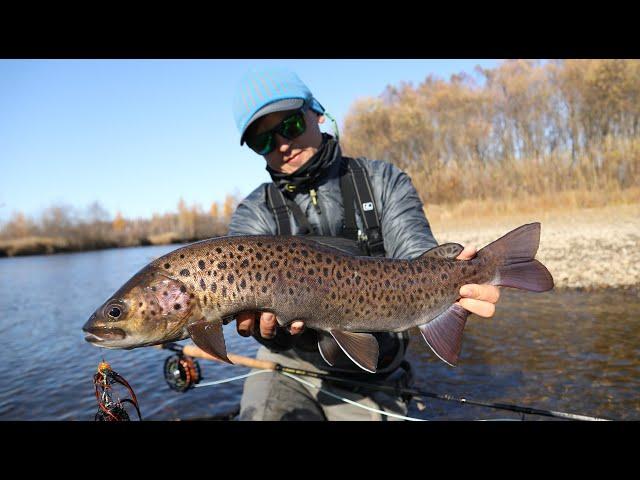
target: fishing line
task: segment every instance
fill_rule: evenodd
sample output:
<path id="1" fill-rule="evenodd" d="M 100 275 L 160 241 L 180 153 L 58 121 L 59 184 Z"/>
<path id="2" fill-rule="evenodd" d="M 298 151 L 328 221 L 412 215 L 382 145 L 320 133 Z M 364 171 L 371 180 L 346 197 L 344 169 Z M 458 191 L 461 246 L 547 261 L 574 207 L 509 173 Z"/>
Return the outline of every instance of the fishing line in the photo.
<path id="1" fill-rule="evenodd" d="M 280 373 L 297 381 L 305 385 L 315 388 L 324 393 L 332 397 L 361 408 L 366 410 L 384 415 L 393 417 L 405 420 L 414 421 L 425 421 L 427 420 L 404 416 L 388 412 L 363 405 L 349 399 L 345 398 L 323 389 L 292 374 L 286 372 L 280 371 Z"/>
<path id="2" fill-rule="evenodd" d="M 266 373 L 273 372 L 270 370 L 260 370 L 252 372 L 247 374 L 229 378 L 221 380 L 202 383 L 194 385 L 195 388 L 199 388 L 199 387 L 216 385 L 238 380 L 262 373 Z"/>

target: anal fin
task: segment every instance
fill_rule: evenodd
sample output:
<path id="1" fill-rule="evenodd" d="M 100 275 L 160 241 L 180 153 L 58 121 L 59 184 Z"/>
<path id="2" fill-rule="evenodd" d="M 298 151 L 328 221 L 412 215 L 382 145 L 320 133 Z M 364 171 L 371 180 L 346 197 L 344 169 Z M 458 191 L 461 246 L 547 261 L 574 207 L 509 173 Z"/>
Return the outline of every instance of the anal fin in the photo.
<path id="1" fill-rule="evenodd" d="M 419 326 L 420 332 L 428 345 L 438 357 L 446 363 L 452 366 L 456 366 L 460 353 L 463 333 L 466 323 L 467 318 L 470 312 L 456 304 L 452 304 L 447 310 L 426 324 Z"/>
<path id="2" fill-rule="evenodd" d="M 227 356 L 226 347 L 223 334 L 222 321 L 213 321 L 203 319 L 188 325 L 187 329 L 192 339 L 197 346 L 208 354 L 228 363 L 232 363 Z"/>
<path id="3" fill-rule="evenodd" d="M 336 341 L 338 345 L 351 360 L 362 369 L 372 373 L 376 373 L 379 353 L 379 347 L 377 339 L 371 334 L 367 333 L 360 333 L 348 332 L 337 330 L 330 330 L 330 333 Z"/>

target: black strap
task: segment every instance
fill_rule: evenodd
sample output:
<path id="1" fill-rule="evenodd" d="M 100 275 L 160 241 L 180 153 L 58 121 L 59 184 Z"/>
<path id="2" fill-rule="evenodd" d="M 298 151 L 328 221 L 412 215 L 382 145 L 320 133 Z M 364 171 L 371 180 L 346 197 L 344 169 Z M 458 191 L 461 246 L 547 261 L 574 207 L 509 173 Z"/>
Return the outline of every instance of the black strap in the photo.
<path id="1" fill-rule="evenodd" d="M 277 235 L 291 235 L 291 227 L 289 219 L 288 210 L 286 206 L 284 197 L 273 183 L 267 186 L 267 199 L 270 207 L 274 213 L 277 226 Z"/>
<path id="2" fill-rule="evenodd" d="M 370 182 L 366 171 L 358 159 L 345 157 L 348 175 L 341 175 L 341 186 L 343 193 L 343 202 L 345 210 L 345 235 L 358 240 L 357 230 L 353 208 L 354 199 L 358 207 L 364 225 L 366 240 L 365 242 L 369 255 L 376 256 L 385 255 L 382 232 Z M 351 183 L 346 177 L 351 176 Z M 356 233 L 354 238 L 353 229 Z"/>
<path id="3" fill-rule="evenodd" d="M 342 236 L 353 240 L 359 242 L 359 238 L 358 234 L 359 230 L 356 223 L 354 203 L 355 195 L 354 185 L 350 178 L 347 165 L 348 162 L 345 162 L 343 171 L 341 172 L 340 183 L 341 191 L 343 199 L 344 217 L 344 223 Z"/>
<path id="4" fill-rule="evenodd" d="M 291 211 L 299 227 L 299 235 L 305 235 L 316 232 L 315 231 L 297 203 L 287 197 L 277 188 L 275 184 L 272 183 L 267 185 L 267 197 L 269 205 L 274 213 L 277 225 L 277 233 L 280 235 L 291 235 L 292 231 L 288 212 Z"/>

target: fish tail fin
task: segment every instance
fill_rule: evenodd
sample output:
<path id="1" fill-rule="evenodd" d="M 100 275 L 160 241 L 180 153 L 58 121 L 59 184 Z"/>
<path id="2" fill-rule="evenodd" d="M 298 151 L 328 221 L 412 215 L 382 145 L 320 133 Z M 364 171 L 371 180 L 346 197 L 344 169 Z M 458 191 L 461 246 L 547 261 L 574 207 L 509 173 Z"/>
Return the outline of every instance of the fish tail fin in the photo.
<path id="1" fill-rule="evenodd" d="M 524 225 L 515 229 L 481 249 L 478 253 L 478 257 L 485 255 L 490 255 L 495 258 L 499 259 L 498 266 L 494 279 L 490 283 L 497 286 L 511 287 L 536 292 L 542 292 L 550 290 L 554 287 L 554 282 L 550 273 L 544 265 L 534 258 L 537 252 L 540 238 L 540 224 L 539 222 Z"/>

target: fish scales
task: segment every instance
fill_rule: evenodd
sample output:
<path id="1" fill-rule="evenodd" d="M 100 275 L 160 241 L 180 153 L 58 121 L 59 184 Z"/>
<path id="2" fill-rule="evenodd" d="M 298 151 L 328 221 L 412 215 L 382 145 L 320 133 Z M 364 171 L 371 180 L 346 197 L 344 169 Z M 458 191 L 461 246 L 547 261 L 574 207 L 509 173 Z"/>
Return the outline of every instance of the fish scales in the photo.
<path id="1" fill-rule="evenodd" d="M 211 239 L 181 248 L 152 262 L 151 267 L 161 269 L 175 278 L 179 278 L 198 299 L 204 316 L 213 311 L 217 316 L 228 317 L 245 310 L 261 310 L 274 312 L 282 326 L 294 320 L 304 320 L 309 327 L 325 329 L 338 328 L 348 331 L 378 331 L 403 330 L 415 325 L 426 316 L 440 312 L 459 297 L 458 290 L 464 283 L 480 283 L 491 276 L 478 274 L 483 266 L 482 261 L 457 262 L 450 260 L 430 257 L 413 260 L 382 259 L 375 257 L 356 257 L 299 237 L 283 237 L 246 236 Z"/>

